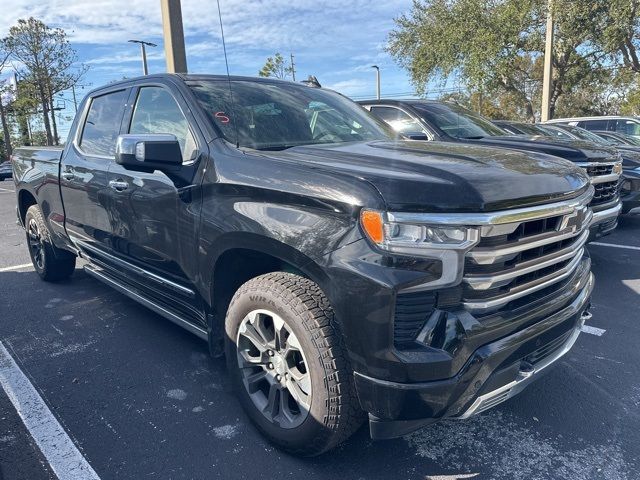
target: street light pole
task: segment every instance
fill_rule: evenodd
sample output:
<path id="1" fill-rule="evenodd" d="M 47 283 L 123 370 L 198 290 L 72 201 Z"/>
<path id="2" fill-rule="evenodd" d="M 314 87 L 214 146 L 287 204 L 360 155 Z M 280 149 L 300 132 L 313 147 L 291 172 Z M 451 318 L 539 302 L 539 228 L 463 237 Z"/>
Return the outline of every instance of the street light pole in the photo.
<path id="1" fill-rule="evenodd" d="M 153 43 L 140 40 L 130 40 L 127 42 L 132 43 L 136 43 L 140 44 L 141 48 L 142 61 L 143 71 L 143 75 L 148 75 L 147 59 L 146 54 L 146 50 L 145 46 L 147 46 L 156 47 L 157 45 Z"/>
<path id="2" fill-rule="evenodd" d="M 542 103 L 541 114 L 541 121 L 544 122 L 550 119 L 550 104 L 552 89 L 552 76 L 553 40 L 554 30 L 553 7 L 552 0 L 548 0 L 548 7 L 546 31 L 545 51 L 543 75 Z"/>
<path id="3" fill-rule="evenodd" d="M 380 70 L 378 66 L 377 65 L 373 65 L 370 67 L 376 69 L 376 96 L 378 100 L 381 98 L 380 81 Z"/>
<path id="4" fill-rule="evenodd" d="M 160 0 L 163 25 L 163 29 L 164 45 L 167 69 L 167 73 L 187 73 L 187 66 L 181 7 L 181 0 Z"/>

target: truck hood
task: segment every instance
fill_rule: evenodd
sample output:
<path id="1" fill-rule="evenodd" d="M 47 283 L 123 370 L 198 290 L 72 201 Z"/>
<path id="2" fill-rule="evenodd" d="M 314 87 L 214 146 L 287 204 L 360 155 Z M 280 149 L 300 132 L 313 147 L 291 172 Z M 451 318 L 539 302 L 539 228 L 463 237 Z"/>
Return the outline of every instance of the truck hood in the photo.
<path id="1" fill-rule="evenodd" d="M 640 147 L 626 146 L 616 146 L 616 148 L 619 152 L 622 157 L 622 165 L 624 169 L 632 169 L 640 167 Z"/>
<path id="2" fill-rule="evenodd" d="M 558 139 L 541 136 L 519 136 L 512 135 L 508 136 L 493 136 L 464 141 L 488 146 L 514 148 L 523 150 L 543 153 L 560 157 L 573 162 L 611 161 L 616 159 L 617 155 L 617 151 L 611 147 L 598 145 L 594 143 L 580 140 L 568 139 Z"/>
<path id="3" fill-rule="evenodd" d="M 293 147 L 279 152 L 265 152 L 266 156 L 310 165 L 314 168 L 328 170 L 369 182 L 379 191 L 389 210 L 439 212 L 480 212 L 520 207 L 556 201 L 578 195 L 588 187 L 589 180 L 583 170 L 564 160 L 542 154 L 470 145 L 435 142 L 407 141 L 375 141 Z"/>

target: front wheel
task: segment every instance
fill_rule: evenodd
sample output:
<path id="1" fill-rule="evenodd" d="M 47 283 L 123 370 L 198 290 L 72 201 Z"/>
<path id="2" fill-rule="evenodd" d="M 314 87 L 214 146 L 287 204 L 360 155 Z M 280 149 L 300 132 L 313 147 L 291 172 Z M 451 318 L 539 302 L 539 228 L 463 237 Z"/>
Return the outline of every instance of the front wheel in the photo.
<path id="1" fill-rule="evenodd" d="M 310 280 L 290 273 L 276 272 L 257 277 L 244 284 L 233 297 L 226 316 L 226 353 L 229 370 L 243 406 L 254 423 L 271 441 L 291 453 L 308 456 L 318 455 L 334 447 L 353 433 L 363 421 L 363 412 L 359 409 L 351 370 L 342 343 L 342 338 L 328 300 L 318 286 Z"/>
<path id="2" fill-rule="evenodd" d="M 40 208 L 36 205 L 32 205 L 27 211 L 25 218 L 25 225 L 27 237 L 27 242 L 31 259 L 34 267 L 39 276 L 46 281 L 56 281 L 68 278 L 73 272 L 75 268 L 76 258 L 72 253 L 58 248 L 53 245 Z"/>

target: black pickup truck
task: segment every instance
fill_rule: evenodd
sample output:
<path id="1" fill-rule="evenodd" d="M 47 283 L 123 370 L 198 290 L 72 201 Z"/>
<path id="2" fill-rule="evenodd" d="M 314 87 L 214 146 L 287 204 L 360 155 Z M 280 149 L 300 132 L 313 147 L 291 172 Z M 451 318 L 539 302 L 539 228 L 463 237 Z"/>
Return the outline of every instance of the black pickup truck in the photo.
<path id="1" fill-rule="evenodd" d="M 553 155 L 568 160 L 585 169 L 590 177 L 595 189 L 595 194 L 591 204 L 594 216 L 591 228 L 593 238 L 611 233 L 617 226 L 619 215 L 622 209 L 620 192 L 621 188 L 622 158 L 614 148 L 572 139 L 565 140 L 540 136 L 513 136 L 476 113 L 450 102 L 423 100 L 396 100 L 384 99 L 358 102 L 374 115 L 390 124 L 393 128 L 409 138 L 418 140 L 455 142 L 516 149 Z"/>
<path id="2" fill-rule="evenodd" d="M 307 456 L 325 452 L 349 436 L 368 417 L 372 438 L 396 437 L 445 417 L 466 418 L 512 397 L 572 347 L 587 316 L 594 282 L 585 246 L 593 213 L 588 206 L 595 192 L 583 170 L 564 160 L 541 154 L 475 146 L 400 140 L 387 126 L 341 95 L 319 88 L 269 79 L 183 75 L 155 75 L 115 83 L 93 91 L 83 100 L 64 149 L 18 148 L 13 161 L 19 222 L 25 226 L 29 249 L 36 271 L 46 281 L 70 277 L 80 256 L 86 272 L 209 342 L 212 355 L 224 354 L 240 401 L 250 418 L 267 437 L 286 450 Z"/>

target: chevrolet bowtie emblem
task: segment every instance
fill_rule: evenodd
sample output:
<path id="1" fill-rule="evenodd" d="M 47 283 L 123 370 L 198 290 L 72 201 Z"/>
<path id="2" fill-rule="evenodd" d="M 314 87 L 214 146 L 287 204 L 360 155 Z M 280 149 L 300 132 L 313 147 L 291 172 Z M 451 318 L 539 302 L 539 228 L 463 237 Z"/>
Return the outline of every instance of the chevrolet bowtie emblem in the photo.
<path id="1" fill-rule="evenodd" d="M 571 231 L 576 231 L 581 230 L 586 219 L 587 215 L 587 206 L 579 206 L 574 211 L 569 214 L 565 215 L 560 223 L 559 231 L 563 231 L 567 229 L 571 229 Z"/>

